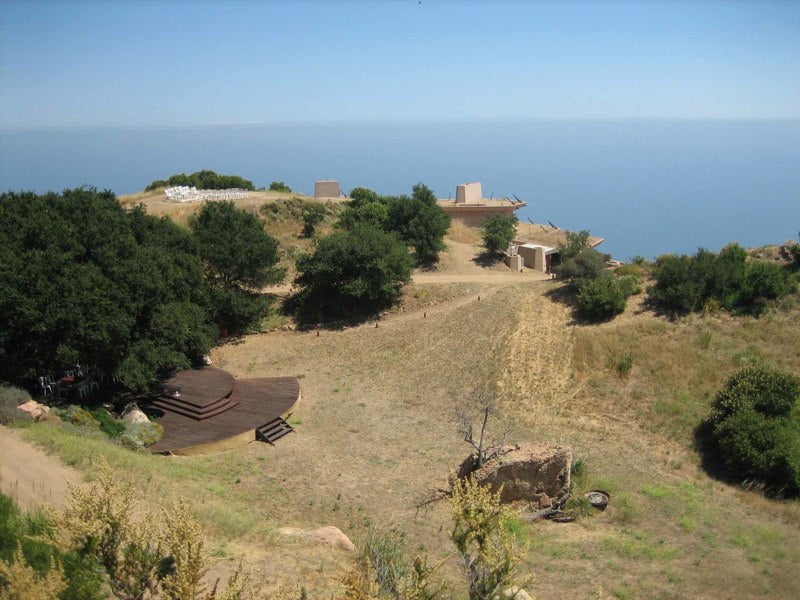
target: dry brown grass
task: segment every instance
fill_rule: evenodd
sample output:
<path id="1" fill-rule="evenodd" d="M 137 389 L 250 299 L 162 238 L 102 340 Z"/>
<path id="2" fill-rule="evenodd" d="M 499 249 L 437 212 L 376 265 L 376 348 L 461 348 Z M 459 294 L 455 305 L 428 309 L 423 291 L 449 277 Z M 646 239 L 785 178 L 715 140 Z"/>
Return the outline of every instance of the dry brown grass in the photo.
<path id="1" fill-rule="evenodd" d="M 447 234 L 447 238 L 456 242 L 470 244 L 476 244 L 481 242 L 480 230 L 476 228 L 466 226 L 460 221 L 454 219 Z"/>
<path id="2" fill-rule="evenodd" d="M 477 246 L 451 239 L 440 272 L 462 275 L 470 282 L 448 286 L 421 284 L 409 289 L 404 306 L 378 324 L 320 334 L 280 331 L 251 336 L 214 350 L 213 361 L 237 376 L 298 375 L 304 398 L 294 416 L 297 431 L 274 446 L 255 444 L 215 456 L 176 458 L 143 456 L 43 424 L 26 432 L 81 468 L 91 470 L 90 457 L 105 454 L 114 466 L 137 475 L 137 484 L 155 500 L 183 494 L 216 542 L 219 557 L 245 556 L 250 566 L 266 579 L 305 584 L 312 599 L 340 593 L 340 577 L 352 560 L 339 551 L 273 535 L 277 526 L 337 526 L 358 543 L 371 524 L 396 524 L 406 533 L 410 545 L 438 560 L 454 550 L 447 537 L 451 521 L 444 505 L 418 513 L 414 505 L 446 481 L 447 474 L 470 450 L 458 437 L 456 411 L 479 390 L 501 388 L 504 399 L 496 426 L 511 425 L 514 439 L 568 444 L 589 463 L 589 485 L 612 493 L 610 509 L 575 524 L 516 524 L 514 534 L 527 549 L 521 568 L 536 575 L 536 598 L 592 597 L 600 589 L 621 598 L 727 598 L 733 586 L 738 597 L 798 597 L 800 586 L 791 566 L 800 561 L 799 503 L 774 501 L 714 479 L 702 470 L 693 445 L 693 428 L 705 414 L 709 398 L 733 369 L 756 356 L 787 369 L 800 370 L 800 310 L 791 306 L 760 318 L 696 317 L 670 322 L 646 312 L 635 299 L 624 315 L 605 325 L 581 326 L 571 323 L 568 309 L 543 293 L 556 284 L 525 279 L 484 284 L 468 278 L 493 272 L 472 262 Z M 458 564 L 450 558 L 443 575 L 458 581 Z M 630 353 L 633 367 L 625 376 L 616 365 Z M 218 568 L 223 571 L 235 561 L 226 557 Z"/>

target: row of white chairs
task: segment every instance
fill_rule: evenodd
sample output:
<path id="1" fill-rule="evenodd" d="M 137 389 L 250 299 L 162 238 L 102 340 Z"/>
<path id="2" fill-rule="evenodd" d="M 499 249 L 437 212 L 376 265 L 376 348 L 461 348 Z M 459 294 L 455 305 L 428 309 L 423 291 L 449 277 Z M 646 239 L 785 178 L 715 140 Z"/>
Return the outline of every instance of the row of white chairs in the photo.
<path id="1" fill-rule="evenodd" d="M 165 194 L 168 201 L 173 202 L 193 202 L 203 200 L 228 200 L 246 198 L 248 194 L 248 191 L 236 188 L 230 189 L 203 189 L 199 190 L 195 187 L 181 186 L 176 186 L 165 189 Z"/>

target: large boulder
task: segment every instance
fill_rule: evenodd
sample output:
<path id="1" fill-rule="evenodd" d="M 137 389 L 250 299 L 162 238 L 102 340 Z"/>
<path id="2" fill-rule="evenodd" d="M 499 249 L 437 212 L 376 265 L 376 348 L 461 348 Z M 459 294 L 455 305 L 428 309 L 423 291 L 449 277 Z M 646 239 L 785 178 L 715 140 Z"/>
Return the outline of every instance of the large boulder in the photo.
<path id="1" fill-rule="evenodd" d="M 549 507 L 553 501 L 567 491 L 570 485 L 570 474 L 572 459 L 571 448 L 533 443 L 524 443 L 516 446 L 504 448 L 500 455 L 488 461 L 469 475 L 482 485 L 489 486 L 496 492 L 502 485 L 501 502 L 525 501 L 535 503 L 542 507 Z M 462 471 L 466 470 L 462 464 Z"/>
<path id="2" fill-rule="evenodd" d="M 43 404 L 39 403 L 34 400 L 30 400 L 16 407 L 19 415 L 27 417 L 35 421 L 38 421 L 44 418 L 50 410 L 50 407 Z"/>
<path id="3" fill-rule="evenodd" d="M 122 415 L 123 422 L 127 425 L 133 425 L 139 423 L 148 423 L 149 420 L 146 414 L 139 408 L 135 402 L 131 402 L 125 406 Z"/>

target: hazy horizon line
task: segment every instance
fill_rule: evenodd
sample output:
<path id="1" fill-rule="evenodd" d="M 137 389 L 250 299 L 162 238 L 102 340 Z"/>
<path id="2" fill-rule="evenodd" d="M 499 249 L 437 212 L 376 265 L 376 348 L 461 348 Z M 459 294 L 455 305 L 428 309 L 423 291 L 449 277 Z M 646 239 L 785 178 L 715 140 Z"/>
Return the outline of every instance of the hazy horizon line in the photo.
<path id="1" fill-rule="evenodd" d="M 800 116 L 796 117 L 564 117 L 442 118 L 384 119 L 341 119 L 268 121 L 168 124 L 153 123 L 147 124 L 88 124 L 0 125 L 0 131 L 72 130 L 77 129 L 127 129 L 150 130 L 179 129 L 196 129 L 226 127 L 294 127 L 317 126 L 394 125 L 414 124 L 513 123 L 581 122 L 585 123 L 636 122 L 749 122 L 757 123 L 774 122 L 800 122 Z"/>

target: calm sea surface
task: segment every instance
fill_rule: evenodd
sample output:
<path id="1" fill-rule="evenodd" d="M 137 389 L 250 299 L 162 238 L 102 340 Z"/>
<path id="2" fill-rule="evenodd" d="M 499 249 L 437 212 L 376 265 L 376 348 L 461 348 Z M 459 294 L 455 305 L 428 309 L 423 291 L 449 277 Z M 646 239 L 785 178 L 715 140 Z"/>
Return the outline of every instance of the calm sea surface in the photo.
<path id="1" fill-rule="evenodd" d="M 650 257 L 667 252 L 692 252 L 701 246 L 716 250 L 731 240 L 750 246 L 796 239 L 800 228 L 800 121 L 745 122 L 729 121 L 622 121 L 590 122 L 513 122 L 235 126 L 145 129 L 124 128 L 36 130 L 5 130 L 0 133 L 0 189 L 60 190 L 86 184 L 124 194 L 138 191 L 155 178 L 207 168 L 221 173 L 242 175 L 260 186 L 280 179 L 296 190 L 309 194 L 316 179 L 338 179 L 345 191 L 361 185 L 388 194 L 407 193 L 415 182 L 425 182 L 442 198 L 455 193 L 456 183 L 481 180 L 485 196 L 517 196 L 528 203 L 519 216 L 572 229 L 586 229 L 607 239 L 601 248 L 623 260 L 638 254 Z"/>

